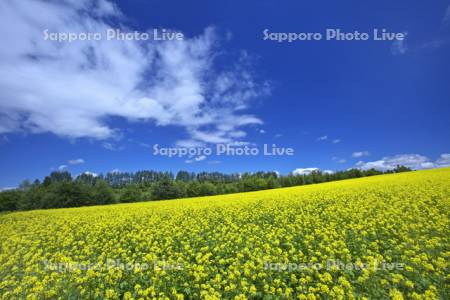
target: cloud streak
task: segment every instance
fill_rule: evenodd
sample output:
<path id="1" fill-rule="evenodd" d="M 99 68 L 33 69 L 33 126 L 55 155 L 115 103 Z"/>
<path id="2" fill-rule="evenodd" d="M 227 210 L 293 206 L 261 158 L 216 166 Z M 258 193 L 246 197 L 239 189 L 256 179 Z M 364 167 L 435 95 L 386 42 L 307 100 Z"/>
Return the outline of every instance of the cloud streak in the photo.
<path id="1" fill-rule="evenodd" d="M 83 164 L 85 163 L 85 160 L 81 158 L 77 158 L 79 159 L 73 159 L 68 161 L 68 163 L 72 165 Z"/>
<path id="2" fill-rule="evenodd" d="M 370 155 L 369 151 L 356 151 L 358 152 L 353 152 L 352 155 L 353 158 L 358 158 L 366 156 L 369 156 Z"/>

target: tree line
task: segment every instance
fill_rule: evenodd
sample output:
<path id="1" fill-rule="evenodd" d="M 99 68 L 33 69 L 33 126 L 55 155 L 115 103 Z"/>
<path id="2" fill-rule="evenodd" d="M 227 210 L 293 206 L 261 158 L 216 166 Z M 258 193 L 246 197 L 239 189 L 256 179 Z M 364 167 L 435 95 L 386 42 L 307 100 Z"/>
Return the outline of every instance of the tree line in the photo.
<path id="1" fill-rule="evenodd" d="M 179 171 L 175 176 L 173 173 L 156 171 L 118 172 L 96 175 L 84 173 L 74 178 L 68 171 L 55 171 L 45 177 L 43 181 L 37 180 L 33 182 L 26 180 L 22 182 L 18 188 L 0 192 L 0 211 L 7 211 L 58 208 L 111 204 L 205 196 L 253 191 L 318 183 L 392 173 L 406 172 L 412 170 L 403 166 L 397 166 L 395 169 L 383 172 L 374 169 L 366 170 L 353 169 L 331 173 L 326 173 L 319 171 L 314 171 L 309 174 L 281 176 L 275 172 L 262 172 L 237 174 L 226 174 L 218 172 L 204 172 L 196 173 L 184 171 Z"/>

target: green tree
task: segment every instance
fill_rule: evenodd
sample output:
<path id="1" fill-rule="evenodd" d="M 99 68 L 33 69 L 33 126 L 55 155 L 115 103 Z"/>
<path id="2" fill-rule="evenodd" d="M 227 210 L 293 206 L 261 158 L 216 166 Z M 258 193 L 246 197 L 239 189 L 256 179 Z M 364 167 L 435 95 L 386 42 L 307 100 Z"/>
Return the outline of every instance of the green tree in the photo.
<path id="1" fill-rule="evenodd" d="M 91 204 L 111 204 L 116 202 L 115 199 L 114 193 L 112 189 L 107 183 L 106 181 L 102 180 L 97 180 L 92 188 L 90 188 L 90 198 Z"/>
<path id="2" fill-rule="evenodd" d="M 215 195 L 216 193 L 216 189 L 215 185 L 209 182 L 205 182 L 201 184 L 200 183 L 200 187 L 199 192 L 201 196 Z"/>
<path id="3" fill-rule="evenodd" d="M 138 202 L 142 200 L 142 195 L 139 189 L 136 185 L 130 185 L 124 188 L 122 193 L 120 196 L 120 201 L 121 203 L 125 203 Z"/>
<path id="4" fill-rule="evenodd" d="M 0 193 L 0 211 L 13 211 L 18 209 L 18 205 L 19 199 L 22 195 L 21 195 L 20 191 L 14 190 L 7 190 L 9 191 L 4 191 Z"/>
<path id="5" fill-rule="evenodd" d="M 168 179 L 169 178 L 165 178 L 159 181 L 154 185 L 153 192 L 154 199 L 174 199 L 178 198 L 182 196 L 182 194 L 179 188 L 179 186 L 175 185 L 173 181 Z"/>
<path id="6" fill-rule="evenodd" d="M 48 186 L 53 183 L 64 182 L 71 182 L 72 180 L 71 174 L 69 172 L 65 171 L 55 171 L 50 174 L 50 175 L 45 177 L 43 184 L 44 186 Z"/>

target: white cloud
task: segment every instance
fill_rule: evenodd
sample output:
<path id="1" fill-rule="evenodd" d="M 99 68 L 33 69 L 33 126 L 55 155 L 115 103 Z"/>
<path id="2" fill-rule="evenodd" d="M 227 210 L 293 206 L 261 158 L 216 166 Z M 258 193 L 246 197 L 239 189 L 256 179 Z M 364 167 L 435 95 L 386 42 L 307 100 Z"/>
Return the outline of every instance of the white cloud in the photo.
<path id="1" fill-rule="evenodd" d="M 322 173 L 329 174 L 334 174 L 335 172 L 331 170 L 323 170 Z"/>
<path id="2" fill-rule="evenodd" d="M 121 13 L 115 4 L 110 2 L 106 0 L 98 0 L 95 8 L 94 11 L 98 16 L 106 16 L 121 15 Z M 84 0 L 84 2 L 88 2 L 90 1 Z"/>
<path id="3" fill-rule="evenodd" d="M 380 160 L 368 162 L 359 161 L 354 167 L 365 170 L 373 168 L 379 170 L 384 171 L 394 169 L 397 165 L 401 165 L 415 170 L 422 169 L 428 169 L 433 168 L 450 166 L 450 154 L 441 154 L 439 158 L 435 162 L 431 161 L 428 157 L 422 155 L 416 154 L 401 154 L 399 155 L 384 157 Z"/>
<path id="4" fill-rule="evenodd" d="M 197 161 L 202 161 L 206 159 L 206 156 L 205 155 L 201 155 L 201 156 L 195 158 L 195 161 L 199 162 Z"/>
<path id="5" fill-rule="evenodd" d="M 265 132 L 265 130 L 261 129 L 260 128 L 259 133 L 264 134 Z"/>
<path id="6" fill-rule="evenodd" d="M 278 138 L 282 137 L 282 134 L 278 133 L 279 134 L 275 134 L 275 136 L 273 137 Z"/>
<path id="7" fill-rule="evenodd" d="M 369 151 L 356 151 L 358 152 L 353 152 L 352 155 L 353 158 L 358 158 L 366 156 L 369 156 L 370 155 Z"/>
<path id="8" fill-rule="evenodd" d="M 310 167 L 312 168 L 298 168 L 293 171 L 292 172 L 293 175 L 305 175 L 312 174 L 310 173 L 317 171 L 315 172 L 320 171 L 320 169 L 315 167 Z"/>
<path id="9" fill-rule="evenodd" d="M 90 137 L 97 139 L 109 139 L 121 132 L 108 123 L 109 117 L 119 117 L 133 121 L 151 121 L 160 126 L 174 125 L 185 129 L 190 139 L 200 142 L 213 143 L 236 141 L 246 136 L 241 128 L 253 124 L 263 124 L 260 119 L 243 111 L 252 99 L 270 93 L 270 84 L 256 82 L 252 74 L 247 53 L 243 53 L 235 64 L 229 64 L 226 70 L 219 69 L 215 58 L 224 55 L 214 29 L 208 28 L 201 35 L 180 41 L 157 41 L 153 42 L 96 40 L 68 42 L 44 41 L 43 29 L 52 32 L 105 32 L 111 22 L 121 17 L 121 13 L 115 5 L 105 0 L 89 0 L 71 1 L 2 0 L 0 4 L 0 33 L 3 43 L 9 47 L 0 47 L 0 133 L 23 131 L 35 133 L 50 132 L 60 136 L 72 138 Z M 120 28 L 124 31 L 133 31 L 127 28 Z"/>
<path id="10" fill-rule="evenodd" d="M 63 171 L 63 170 L 67 169 L 67 165 L 60 165 L 58 168 L 59 171 Z"/>
<path id="11" fill-rule="evenodd" d="M 446 167 L 450 166 L 450 153 L 445 153 L 447 154 L 441 154 L 439 158 L 436 161 L 436 165 L 439 167 Z"/>
<path id="12" fill-rule="evenodd" d="M 332 138 L 327 135 L 325 135 L 318 137 L 316 140 L 316 141 L 321 142 L 325 142 L 333 144 L 337 144 L 341 142 L 342 140 L 338 138 Z"/>
<path id="13" fill-rule="evenodd" d="M 98 177 L 98 174 L 93 172 L 87 171 L 86 171 L 82 174 L 89 175 L 94 177 Z"/>
<path id="14" fill-rule="evenodd" d="M 189 163 L 199 162 L 205 160 L 207 157 L 205 155 L 202 155 L 198 156 L 192 159 L 185 160 L 185 163 L 191 164 Z"/>
<path id="15" fill-rule="evenodd" d="M 85 163 L 84 159 L 80 158 L 76 159 L 73 159 L 68 161 L 69 164 L 74 165 L 79 164 L 83 164 Z"/>
<path id="16" fill-rule="evenodd" d="M 405 38 L 402 40 L 396 40 L 392 43 L 391 48 L 391 53 L 394 55 L 402 55 L 406 53 L 408 49 L 408 47 L 406 43 L 407 32 L 404 32 Z"/>
<path id="17" fill-rule="evenodd" d="M 18 187 L 1 187 L 0 190 L 0 192 L 11 190 L 13 190 L 17 188 Z"/>

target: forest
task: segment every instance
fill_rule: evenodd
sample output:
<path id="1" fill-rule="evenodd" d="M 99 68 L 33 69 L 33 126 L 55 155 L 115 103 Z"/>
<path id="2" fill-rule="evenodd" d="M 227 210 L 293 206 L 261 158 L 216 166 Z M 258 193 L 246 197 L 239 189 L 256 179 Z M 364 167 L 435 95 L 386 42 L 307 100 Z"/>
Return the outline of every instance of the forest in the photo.
<path id="1" fill-rule="evenodd" d="M 173 199 L 236 193 L 312 184 L 392 173 L 411 171 L 408 167 L 398 166 L 394 169 L 383 172 L 378 170 L 372 169 L 367 170 L 353 169 L 331 173 L 318 171 L 314 171 L 306 175 L 280 175 L 275 172 L 265 172 L 224 174 L 219 172 L 201 172 L 197 173 L 182 171 L 176 173 L 156 171 L 118 172 L 96 175 L 88 173 L 83 173 L 74 178 L 68 171 L 54 171 L 41 181 L 37 179 L 33 181 L 25 180 L 17 188 L 0 192 L 0 211 L 28 210 L 85 206 Z"/>

